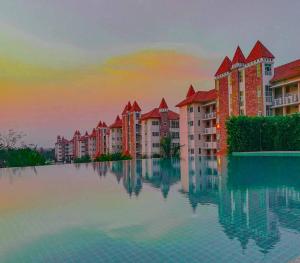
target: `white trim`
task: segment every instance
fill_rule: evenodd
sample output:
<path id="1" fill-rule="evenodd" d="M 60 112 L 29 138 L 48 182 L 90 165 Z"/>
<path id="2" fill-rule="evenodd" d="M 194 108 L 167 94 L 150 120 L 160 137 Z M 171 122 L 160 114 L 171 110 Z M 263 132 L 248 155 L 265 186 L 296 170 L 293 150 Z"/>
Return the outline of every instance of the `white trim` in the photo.
<path id="1" fill-rule="evenodd" d="M 276 88 L 286 85 L 295 83 L 300 82 L 300 78 L 297 79 L 289 81 L 283 81 L 280 83 L 273 85 L 271 83 L 271 88 Z"/>

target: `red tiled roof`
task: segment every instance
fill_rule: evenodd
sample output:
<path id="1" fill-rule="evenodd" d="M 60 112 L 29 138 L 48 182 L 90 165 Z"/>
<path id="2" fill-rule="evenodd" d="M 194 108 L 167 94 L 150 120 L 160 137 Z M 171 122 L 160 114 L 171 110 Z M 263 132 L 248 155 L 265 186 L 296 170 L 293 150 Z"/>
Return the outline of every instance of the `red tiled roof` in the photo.
<path id="1" fill-rule="evenodd" d="M 141 109 L 136 101 L 135 100 L 130 110 L 132 112 L 141 112 Z"/>
<path id="2" fill-rule="evenodd" d="M 219 68 L 215 74 L 215 76 L 217 76 L 230 71 L 232 66 L 231 60 L 226 56 L 221 64 Z"/>
<path id="3" fill-rule="evenodd" d="M 237 64 L 243 64 L 247 61 L 246 60 L 242 51 L 239 46 L 238 46 L 235 52 L 234 56 L 232 60 L 232 65 Z"/>
<path id="4" fill-rule="evenodd" d="M 190 86 L 187 93 L 186 98 L 187 98 L 195 94 L 195 91 L 193 85 L 190 85 Z"/>
<path id="5" fill-rule="evenodd" d="M 168 109 L 168 106 L 164 98 L 162 98 L 162 100 L 159 106 L 159 109 Z"/>
<path id="6" fill-rule="evenodd" d="M 268 58 L 273 59 L 275 58 L 271 52 L 258 40 L 251 51 L 246 60 L 246 63 L 249 63 L 253 61 L 257 60 L 261 58 Z"/>
<path id="7" fill-rule="evenodd" d="M 110 128 L 122 128 L 122 121 L 119 116 L 117 116 L 114 123 L 111 125 L 110 124 Z"/>
<path id="8" fill-rule="evenodd" d="M 88 132 L 86 130 L 85 136 L 89 136 Z"/>
<path id="9" fill-rule="evenodd" d="M 144 114 L 141 116 L 141 120 L 154 119 L 161 119 L 161 111 L 160 113 L 159 108 L 154 108 L 153 110 L 149 112 Z M 179 119 L 179 114 L 173 111 L 169 110 L 168 113 L 168 119 L 171 120 L 175 120 Z"/>
<path id="10" fill-rule="evenodd" d="M 217 96 L 217 93 L 215 89 L 211 89 L 213 90 L 205 91 L 199 91 L 197 92 L 193 95 L 192 96 L 185 99 L 176 105 L 176 107 L 182 107 L 193 103 L 200 102 L 206 102 L 216 100 Z"/>
<path id="11" fill-rule="evenodd" d="M 291 78 L 299 76 L 300 78 L 300 59 L 288 63 L 274 68 L 274 75 L 272 79 L 271 78 L 271 82 L 274 82 Z"/>
<path id="12" fill-rule="evenodd" d="M 106 128 L 107 127 L 108 127 L 106 123 L 104 122 L 103 121 L 102 127 Z"/>

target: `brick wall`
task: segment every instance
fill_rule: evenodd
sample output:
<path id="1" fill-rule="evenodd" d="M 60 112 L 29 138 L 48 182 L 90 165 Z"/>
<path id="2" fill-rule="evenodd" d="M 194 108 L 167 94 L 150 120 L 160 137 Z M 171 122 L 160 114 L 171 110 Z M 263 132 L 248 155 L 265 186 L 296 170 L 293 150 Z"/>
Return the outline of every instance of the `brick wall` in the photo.
<path id="1" fill-rule="evenodd" d="M 226 152 L 227 148 L 227 142 L 226 121 L 229 115 L 229 109 L 228 100 L 229 102 L 228 95 L 228 76 L 226 76 L 216 81 L 216 87 L 218 95 L 218 101 L 217 110 L 218 122 L 217 131 L 219 139 L 219 150 L 222 152 Z M 219 84 L 217 84 L 218 81 Z"/>
<path id="2" fill-rule="evenodd" d="M 231 102 L 231 106 L 232 112 L 230 112 L 234 115 L 239 115 L 239 84 L 238 69 L 234 69 L 231 73 L 231 83 L 232 87 Z"/>
<path id="3" fill-rule="evenodd" d="M 263 89 L 262 68 L 262 64 L 258 64 L 246 68 L 245 71 L 245 91 L 246 111 L 246 115 L 251 116 L 257 116 L 259 111 L 263 113 L 263 93 L 262 95 Z"/>

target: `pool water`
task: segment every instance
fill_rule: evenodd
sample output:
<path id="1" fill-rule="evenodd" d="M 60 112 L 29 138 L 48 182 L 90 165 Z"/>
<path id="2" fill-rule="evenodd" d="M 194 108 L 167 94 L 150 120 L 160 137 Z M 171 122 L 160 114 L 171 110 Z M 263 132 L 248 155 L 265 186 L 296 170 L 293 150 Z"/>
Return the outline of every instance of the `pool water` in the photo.
<path id="1" fill-rule="evenodd" d="M 288 262 L 300 256 L 300 157 L 231 157 L 229 158 L 205 158 L 185 160 L 167 160 L 153 159 L 121 162 L 59 165 L 19 169 L 0 169 L 0 262 Z"/>

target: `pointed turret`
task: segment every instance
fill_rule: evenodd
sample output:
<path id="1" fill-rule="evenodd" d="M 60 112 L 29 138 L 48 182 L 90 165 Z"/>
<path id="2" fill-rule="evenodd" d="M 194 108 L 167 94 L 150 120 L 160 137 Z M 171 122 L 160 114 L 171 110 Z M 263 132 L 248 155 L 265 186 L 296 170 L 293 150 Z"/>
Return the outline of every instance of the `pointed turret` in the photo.
<path id="1" fill-rule="evenodd" d="M 230 72 L 232 64 L 230 59 L 226 56 L 220 66 L 215 75 L 216 78 L 218 76 L 225 73 Z"/>
<path id="2" fill-rule="evenodd" d="M 193 85 L 190 85 L 190 86 L 187 93 L 186 98 L 193 96 L 195 93 L 195 91 Z"/>
<path id="3" fill-rule="evenodd" d="M 168 106 L 164 98 L 163 97 L 159 106 L 159 109 L 168 109 Z"/>
<path id="4" fill-rule="evenodd" d="M 99 121 L 98 126 L 97 124 L 97 128 L 101 128 L 103 126 L 102 121 Z"/>
<path id="5" fill-rule="evenodd" d="M 130 110 L 132 112 L 141 112 L 141 109 L 136 101 L 135 100 Z"/>
<path id="6" fill-rule="evenodd" d="M 246 60 L 244 55 L 242 51 L 239 46 L 238 46 L 235 52 L 234 56 L 232 60 L 232 66 L 237 65 L 245 64 Z"/>
<path id="7" fill-rule="evenodd" d="M 262 58 L 274 59 L 275 58 L 273 54 L 258 40 L 254 46 L 246 60 L 246 63 L 249 63 Z"/>

